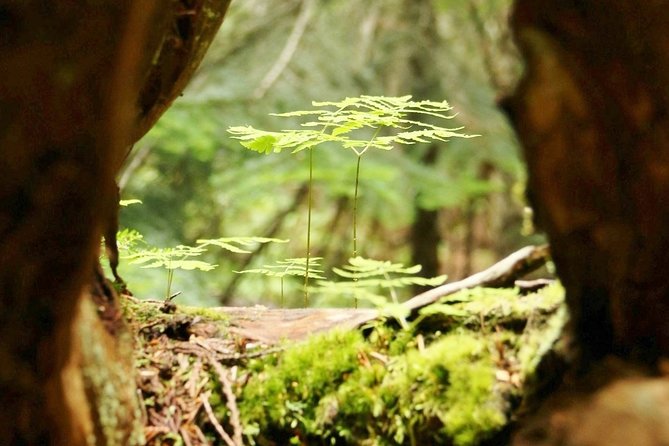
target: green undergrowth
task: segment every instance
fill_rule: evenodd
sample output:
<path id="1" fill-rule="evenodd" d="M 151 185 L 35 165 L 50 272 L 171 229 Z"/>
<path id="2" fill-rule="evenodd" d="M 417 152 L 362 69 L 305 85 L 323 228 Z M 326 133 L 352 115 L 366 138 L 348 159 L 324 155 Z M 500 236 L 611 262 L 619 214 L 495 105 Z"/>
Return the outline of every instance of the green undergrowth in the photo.
<path id="1" fill-rule="evenodd" d="M 170 315 L 161 310 L 161 305 L 153 302 L 136 301 L 128 299 L 123 299 L 122 302 L 124 309 L 124 313 L 128 316 L 132 317 L 136 322 L 141 323 L 153 322 L 158 318 Z M 224 324 L 228 322 L 229 318 L 225 312 L 221 311 L 215 307 L 210 308 L 206 307 L 189 306 L 185 305 L 178 305 L 178 314 L 190 316 L 199 316 L 205 319 L 209 322 L 215 322 Z"/>
<path id="2" fill-rule="evenodd" d="M 167 314 L 162 303 L 124 299 L 124 310 L 137 336 L 135 362 L 149 425 L 145 427 L 149 445 L 188 444 L 184 433 L 200 431 L 210 445 L 225 444 L 210 420 L 214 416 L 227 432 L 243 433 L 243 445 L 453 445 L 457 446 L 506 444 L 510 425 L 526 393 L 531 392 L 536 368 L 543 354 L 554 348 L 566 320 L 562 287 L 556 283 L 532 294 L 521 295 L 514 289 L 473 289 L 450 295 L 401 321 L 389 318 L 371 323 L 359 329 L 338 329 L 300 341 L 286 341 L 277 346 L 256 342 L 230 330 L 238 316 L 228 316 L 221 310 L 178 306 Z M 214 359 L 227 368 L 222 372 L 208 364 Z M 211 404 L 211 415 L 202 409 L 203 400 Z M 227 391 L 221 384 L 229 380 Z"/>
<path id="3" fill-rule="evenodd" d="M 184 330 L 180 337 L 187 339 L 190 334 L 190 327 L 198 324 L 210 326 L 209 331 L 217 335 L 224 334 L 229 326 L 229 315 L 215 308 L 175 305 L 169 302 L 162 303 L 141 301 L 126 298 L 121 301 L 126 320 L 131 323 L 135 330 L 148 330 L 152 333 L 150 337 L 154 337 L 161 334 L 165 334 L 169 337 L 174 337 L 174 331 Z M 136 338 L 138 345 L 142 345 L 142 336 L 146 336 L 147 332 Z"/>
<path id="4" fill-rule="evenodd" d="M 334 331 L 285 348 L 284 352 L 248 362 L 246 369 L 247 384 L 238 387 L 237 402 L 246 439 L 249 444 L 297 444 L 418 445 L 433 444 L 474 445 L 494 442 L 511 420 L 523 394 L 523 383 L 529 381 L 541 355 L 553 346 L 561 331 L 566 316 L 562 307 L 563 291 L 559 285 L 552 285 L 537 293 L 520 297 L 516 290 L 478 289 L 463 291 L 427 308 L 404 329 L 389 321 L 369 326 L 362 330 Z M 216 410 L 223 419 L 228 409 L 223 405 Z"/>

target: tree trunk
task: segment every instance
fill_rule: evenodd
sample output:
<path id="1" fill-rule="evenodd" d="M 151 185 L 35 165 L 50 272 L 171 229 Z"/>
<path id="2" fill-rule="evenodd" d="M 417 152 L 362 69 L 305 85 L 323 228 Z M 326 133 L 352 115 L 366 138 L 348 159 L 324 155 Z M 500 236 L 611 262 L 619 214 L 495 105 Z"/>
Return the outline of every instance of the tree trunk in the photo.
<path id="1" fill-rule="evenodd" d="M 408 0 L 402 3 L 403 15 L 411 30 L 415 43 L 408 56 L 409 74 L 409 90 L 416 100 L 422 100 L 442 96 L 441 76 L 433 60 L 434 50 L 437 46 L 438 34 L 435 13 L 435 6 L 431 0 Z M 426 209 L 420 206 L 416 198 L 414 206 L 414 218 L 410 231 L 409 240 L 411 248 L 411 264 L 421 264 L 423 277 L 433 277 L 439 275 L 440 271 L 439 246 L 442 238 L 439 228 L 439 212 L 435 209 Z M 435 144 L 429 144 L 420 155 L 420 162 L 428 166 L 433 166 L 437 163 L 440 147 Z M 424 292 L 428 287 L 414 286 L 414 293 Z"/>
<path id="2" fill-rule="evenodd" d="M 149 1 L 48 2 L 34 1 L 0 3 L 0 167 L 0 444 L 42 445 L 143 444 L 133 377 L 126 366 L 131 356 L 100 322 L 90 296 L 111 293 L 94 273 L 101 235 L 116 204 L 115 175 L 131 143 L 152 124 L 183 87 L 194 68 L 186 59 L 200 56 L 215 33 L 205 25 L 220 23 L 229 2 L 171 2 L 176 12 Z M 182 65 L 162 63 L 164 55 L 180 51 Z M 83 285 L 96 282 L 103 286 L 89 290 Z M 160 93 L 152 97 L 147 91 Z"/>
<path id="3" fill-rule="evenodd" d="M 138 90 L 136 82 L 140 59 L 133 49 L 143 47 L 143 30 L 151 18 L 152 4 L 115 1 L 92 5 L 70 2 L 49 3 L 31 1 L 5 4 L 0 9 L 0 71 L 4 74 L 0 89 L 0 143 L 2 170 L 0 183 L 0 358 L 0 444 L 51 445 L 85 445 L 95 426 L 82 377 L 69 369 L 79 358 L 73 357 L 73 326 L 78 314 L 84 283 L 90 279 L 98 248 L 104 216 L 115 195 L 111 168 L 122 156 L 132 120 L 130 105 Z"/>
<path id="4" fill-rule="evenodd" d="M 576 360 L 568 374 L 557 381 L 563 384 L 541 403 L 536 415 L 523 422 L 513 441 L 516 446 L 604 444 L 610 446 L 649 446 L 669 443 L 669 431 L 666 427 L 669 384 L 665 377 L 657 377 L 661 369 L 660 357 L 669 355 L 669 237 L 665 234 L 669 225 L 669 74 L 669 3 L 665 1 L 632 2 L 620 0 L 599 1 L 517 0 L 512 21 L 516 40 L 526 61 L 526 72 L 514 95 L 504 103 L 523 145 L 528 171 L 528 193 L 538 223 L 548 234 L 557 271 L 565 287 L 573 340 L 571 352 Z M 555 378 L 555 355 L 545 357 L 543 371 Z"/>
<path id="5" fill-rule="evenodd" d="M 577 346 L 585 363 L 612 353 L 634 361 L 651 362 L 669 353 L 669 246 L 669 89 L 669 3 L 664 1 L 632 2 L 622 0 L 569 2 L 558 0 L 518 0 L 513 19 L 515 37 L 527 62 L 526 73 L 513 97 L 507 99 L 506 106 L 522 142 L 529 172 L 528 189 L 538 224 L 548 232 L 558 273 L 565 286 Z"/>
<path id="6" fill-rule="evenodd" d="M 416 203 L 414 206 L 414 220 L 410 232 L 411 254 L 411 264 L 420 264 L 422 267 L 422 275 L 425 277 L 434 277 L 440 274 L 439 247 L 441 240 L 441 234 L 439 230 L 439 212 L 435 209 L 424 209 Z M 432 143 L 427 149 L 421 160 L 425 165 L 433 165 L 436 163 L 439 147 Z M 414 294 L 426 291 L 429 287 L 414 286 Z"/>

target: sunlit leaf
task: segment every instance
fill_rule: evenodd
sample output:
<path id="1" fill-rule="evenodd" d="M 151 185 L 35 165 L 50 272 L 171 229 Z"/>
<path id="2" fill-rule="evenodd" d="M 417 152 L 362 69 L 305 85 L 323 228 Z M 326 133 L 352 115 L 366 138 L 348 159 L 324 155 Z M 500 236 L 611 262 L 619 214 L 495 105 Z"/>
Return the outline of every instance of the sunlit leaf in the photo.
<path id="1" fill-rule="evenodd" d="M 121 200 L 119 201 L 119 205 L 125 207 L 135 204 L 141 204 L 142 202 L 141 200 L 137 199 L 129 199 L 125 200 Z"/>

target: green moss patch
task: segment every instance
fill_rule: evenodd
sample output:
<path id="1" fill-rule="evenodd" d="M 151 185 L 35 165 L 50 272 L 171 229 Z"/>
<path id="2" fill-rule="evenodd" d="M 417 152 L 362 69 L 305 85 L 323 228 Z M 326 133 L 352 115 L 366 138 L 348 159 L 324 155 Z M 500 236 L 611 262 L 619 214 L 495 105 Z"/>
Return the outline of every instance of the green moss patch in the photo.
<path id="1" fill-rule="evenodd" d="M 462 446 L 499 443 L 504 437 L 542 355 L 554 347 L 566 319 L 561 286 L 553 285 L 531 295 L 519 295 L 516 290 L 474 289 L 451 295 L 425 309 L 413 320 L 401 325 L 392 319 L 380 320 L 360 329 L 337 329 L 299 342 L 287 341 L 278 346 L 266 345 L 228 331 L 225 317 L 215 310 L 177 312 L 167 316 L 153 309 L 128 308 L 139 323 L 137 365 L 149 423 L 147 428 L 149 444 L 227 444 L 226 434 L 250 445 L 422 445 L 433 444 Z M 219 328 L 215 334 L 190 328 L 184 337 L 165 329 L 147 331 L 146 326 L 167 327 L 181 320 L 192 321 L 196 318 Z"/>
<path id="2" fill-rule="evenodd" d="M 473 290 L 451 297 L 448 311 L 442 311 L 442 332 L 421 333 L 422 320 L 416 321 L 408 329 L 396 331 L 381 323 L 364 336 L 358 331 L 328 333 L 289 347 L 283 354 L 255 362 L 248 368 L 248 383 L 239 391 L 238 402 L 248 441 L 253 444 L 332 444 L 399 445 L 438 444 L 475 445 L 497 436 L 508 423 L 522 393 L 522 384 L 538 361 L 535 356 L 554 343 L 564 322 L 564 314 L 559 310 L 561 303 L 561 287 L 553 286 L 542 293 L 525 296 L 506 290 Z M 524 320 L 523 328 L 518 330 L 519 323 L 509 322 Z M 440 313 L 438 308 L 425 313 Z M 503 328 L 507 322 L 512 328 Z"/>

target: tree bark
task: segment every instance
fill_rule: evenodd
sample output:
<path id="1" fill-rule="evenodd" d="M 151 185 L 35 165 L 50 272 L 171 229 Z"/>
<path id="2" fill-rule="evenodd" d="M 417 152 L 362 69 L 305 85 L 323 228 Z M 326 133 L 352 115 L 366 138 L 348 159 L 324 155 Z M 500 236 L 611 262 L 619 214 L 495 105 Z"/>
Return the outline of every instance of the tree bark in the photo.
<path id="1" fill-rule="evenodd" d="M 113 172 L 111 168 L 122 156 L 132 122 L 131 104 L 138 91 L 138 70 L 141 58 L 135 48 L 142 49 L 145 30 L 152 16 L 152 3 L 119 1 L 91 4 L 76 2 L 53 3 L 30 1 L 5 3 L 0 8 L 0 71 L 3 75 L 0 91 L 0 144 L 2 172 L 0 179 L 0 372 L 0 444 L 71 445 L 87 444 L 95 424 L 88 406 L 79 404 L 88 400 L 82 380 L 64 372 L 73 361 L 73 328 L 85 282 L 89 281 L 98 249 L 103 218 L 114 197 Z"/>
<path id="2" fill-rule="evenodd" d="M 611 353 L 634 361 L 651 362 L 669 353 L 669 251 L 669 61 L 669 3 L 665 1 L 632 2 L 620 0 L 601 1 L 517 0 L 512 23 L 516 38 L 527 64 L 525 74 L 515 93 L 506 101 L 505 106 L 522 142 L 529 172 L 528 191 L 538 224 L 548 233 L 558 274 L 565 285 L 576 344 L 585 364 Z"/>
<path id="3" fill-rule="evenodd" d="M 126 366 L 131 357 L 120 341 L 103 328 L 90 298 L 101 293 L 84 285 L 103 282 L 94 277 L 101 234 L 107 228 L 110 211 L 116 208 L 115 175 L 132 142 L 145 132 L 180 92 L 212 38 L 230 1 L 171 1 L 172 10 L 154 6 L 156 2 L 114 1 L 88 2 L 0 2 L 0 184 L 0 444 L 41 445 L 144 444 L 135 426 L 139 417 L 134 380 Z"/>
<path id="4" fill-rule="evenodd" d="M 196 71 L 222 23 L 231 0 L 177 0 L 170 2 L 168 25 L 151 30 L 154 39 L 160 42 L 159 49 L 151 63 L 150 69 L 145 72 L 143 83 L 138 102 L 139 110 L 138 122 L 132 138 L 133 143 L 141 138 L 156 122 L 182 92 Z"/>

